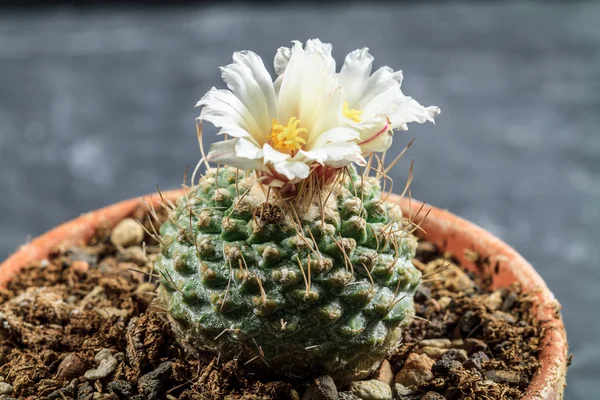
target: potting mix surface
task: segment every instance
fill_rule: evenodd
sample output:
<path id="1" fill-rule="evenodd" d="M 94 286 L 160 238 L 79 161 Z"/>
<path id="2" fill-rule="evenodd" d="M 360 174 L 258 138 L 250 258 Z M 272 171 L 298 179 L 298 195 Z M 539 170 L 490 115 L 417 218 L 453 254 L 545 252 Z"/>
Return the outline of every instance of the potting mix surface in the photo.
<path id="1" fill-rule="evenodd" d="M 126 247 L 112 244 L 110 229 L 100 228 L 88 244 L 66 244 L 55 249 L 49 259 L 28 265 L 5 289 L 0 289 L 0 399 L 78 399 L 299 399 L 307 400 L 334 399 L 422 399 L 426 400 L 489 399 L 518 399 L 522 396 L 538 366 L 537 357 L 542 330 L 532 311 L 533 294 L 522 292 L 519 287 L 494 291 L 488 289 L 493 266 L 471 253 L 483 272 L 479 278 L 462 271 L 449 256 L 425 241 L 419 245 L 415 264 L 426 277 L 415 298 L 417 316 L 404 333 L 402 344 L 370 379 L 337 388 L 327 376 L 310 381 L 271 380 L 246 369 L 241 362 L 222 360 L 209 354 L 193 354 L 172 333 L 163 308 L 154 301 L 157 278 L 152 271 L 152 262 L 159 250 L 150 237 L 145 234 L 144 241 L 120 237 Z M 140 207 L 132 217 L 145 221 L 145 209 Z"/>

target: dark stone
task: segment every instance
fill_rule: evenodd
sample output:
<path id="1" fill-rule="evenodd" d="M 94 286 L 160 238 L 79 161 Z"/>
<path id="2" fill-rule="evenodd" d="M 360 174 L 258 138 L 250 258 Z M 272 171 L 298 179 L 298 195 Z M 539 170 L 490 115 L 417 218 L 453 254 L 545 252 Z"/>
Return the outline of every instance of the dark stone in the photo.
<path id="1" fill-rule="evenodd" d="M 465 362 L 468 358 L 467 353 L 465 350 L 459 349 L 450 349 L 446 351 L 442 357 L 451 360 L 457 361 L 461 363 Z"/>
<path id="2" fill-rule="evenodd" d="M 92 399 L 93 395 L 93 388 L 90 384 L 89 382 L 83 382 L 78 386 L 77 393 L 77 400 L 88 400 Z"/>
<path id="3" fill-rule="evenodd" d="M 455 387 L 449 387 L 444 394 L 444 397 L 448 400 L 458 400 L 462 398 L 463 394 L 461 390 Z"/>
<path id="4" fill-rule="evenodd" d="M 173 362 L 172 364 L 171 360 L 166 362 L 162 363 L 156 368 L 152 371 L 144 375 L 140 379 L 140 381 L 147 379 L 155 379 L 162 380 L 170 375 Z"/>
<path id="5" fill-rule="evenodd" d="M 431 296 L 431 290 L 427 287 L 423 285 L 419 285 L 415 294 L 414 297 L 415 302 L 418 303 L 422 304 L 426 302 Z"/>
<path id="6" fill-rule="evenodd" d="M 421 396 L 421 400 L 446 400 L 446 397 L 436 392 L 430 391 L 431 392 L 427 392 L 422 398 Z"/>
<path id="7" fill-rule="evenodd" d="M 471 334 L 477 328 L 480 323 L 480 319 L 478 315 L 472 311 L 469 310 L 463 315 L 459 321 L 459 327 L 463 334 Z"/>
<path id="8" fill-rule="evenodd" d="M 439 360 L 432 366 L 431 371 L 435 374 L 446 374 L 453 369 L 462 367 L 462 365 L 460 362 L 446 358 L 443 358 Z"/>
<path id="9" fill-rule="evenodd" d="M 333 380 L 329 375 L 319 376 L 316 380 L 315 378 L 314 384 L 310 385 L 306 392 L 304 394 L 302 400 L 338 400 L 338 394 L 337 389 Z"/>
<path id="10" fill-rule="evenodd" d="M 138 381 L 138 390 L 149 400 L 157 400 L 162 397 L 160 396 L 165 389 L 164 384 L 160 380 L 154 379 L 149 379 L 142 381 Z"/>
<path id="11" fill-rule="evenodd" d="M 138 381 L 138 390 L 141 394 L 145 395 L 148 400 L 157 400 L 161 397 L 165 389 L 165 381 L 167 380 L 171 373 L 172 362 L 168 361 L 161 364 L 154 370 L 142 376 Z"/>
<path id="12" fill-rule="evenodd" d="M 77 392 L 77 387 L 79 382 L 77 379 L 73 379 L 68 385 L 60 389 L 54 391 L 48 395 L 49 400 L 50 399 L 63 399 L 66 397 L 75 397 L 75 396 Z"/>
<path id="13" fill-rule="evenodd" d="M 463 367 L 469 369 L 473 369 L 480 370 L 483 368 L 483 364 L 484 364 L 489 361 L 489 358 L 484 352 L 481 351 L 474 353 L 470 358 L 463 363 Z"/>
<path id="14" fill-rule="evenodd" d="M 463 346 L 469 355 L 473 355 L 472 354 L 480 351 L 484 351 L 488 349 L 488 345 L 484 342 L 482 340 L 471 338 L 464 340 L 464 344 Z"/>
<path id="15" fill-rule="evenodd" d="M 107 386 L 107 388 L 109 392 L 114 393 L 120 396 L 131 396 L 133 393 L 132 386 L 128 381 L 122 380 L 111 381 Z"/>

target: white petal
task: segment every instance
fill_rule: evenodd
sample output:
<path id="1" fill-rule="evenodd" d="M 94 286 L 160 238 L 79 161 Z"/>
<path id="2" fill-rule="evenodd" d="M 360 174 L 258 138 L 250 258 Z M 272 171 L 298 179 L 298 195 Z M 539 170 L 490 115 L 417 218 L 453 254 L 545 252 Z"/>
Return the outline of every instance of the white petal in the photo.
<path id="1" fill-rule="evenodd" d="M 310 172 L 310 168 L 307 164 L 303 162 L 291 161 L 281 161 L 273 164 L 273 166 L 277 172 L 285 176 L 290 181 L 298 180 L 307 178 Z"/>
<path id="2" fill-rule="evenodd" d="M 278 122 L 285 124 L 292 117 L 299 118 L 301 127 L 308 130 L 300 136 L 306 141 L 305 150 L 310 150 L 320 134 L 334 127 L 342 125 L 342 97 L 335 74 L 324 70 L 323 60 L 313 48 L 313 55 L 308 55 L 299 42 L 295 42 L 291 51 L 291 57 L 284 73 L 278 96 Z M 316 47 L 318 42 L 313 42 L 312 46 Z"/>
<path id="3" fill-rule="evenodd" d="M 316 59 L 328 73 L 335 73 L 336 64 L 334 59 L 331 54 L 332 48 L 332 44 L 321 42 L 319 38 L 307 40 L 304 49 L 307 55 Z M 277 51 L 274 61 L 274 65 L 276 74 L 279 75 L 283 74 L 290 60 L 292 52 L 290 48 L 286 47 L 280 47 Z M 297 43 L 302 47 L 302 43 L 297 41 L 293 41 L 294 44 Z"/>
<path id="4" fill-rule="evenodd" d="M 324 43 L 318 39 L 311 39 L 306 42 L 305 49 L 306 52 L 309 57 L 313 57 L 317 59 L 324 71 L 331 74 L 335 74 L 336 65 L 335 60 L 331 55 L 332 49 L 332 45 L 328 43 Z"/>
<path id="5" fill-rule="evenodd" d="M 262 61 L 259 56 L 252 52 L 248 51 L 234 53 L 233 59 L 233 63 L 221 68 L 223 79 L 231 91 L 244 105 L 255 118 L 261 133 L 265 138 L 271 129 L 271 121 L 276 114 L 276 103 L 275 92 L 271 78 Z M 261 140 L 256 139 L 262 144 Z"/>
<path id="6" fill-rule="evenodd" d="M 344 98 L 350 105 L 354 105 L 357 102 L 364 90 L 364 87 L 371 71 L 373 59 L 368 50 L 368 48 L 362 48 L 349 53 L 346 57 L 339 75 L 340 86 L 341 86 L 344 94 Z"/>
<path id="7" fill-rule="evenodd" d="M 332 167 L 341 167 L 346 166 L 354 162 L 364 166 L 365 161 L 361 154 L 361 148 L 355 142 L 342 142 L 340 143 L 329 143 L 309 151 L 300 151 L 299 153 L 308 160 L 315 161 L 320 164 Z"/>
<path id="8" fill-rule="evenodd" d="M 233 93 L 228 90 L 218 90 L 213 87 L 210 91 L 205 94 L 196 106 L 202 107 L 199 119 L 210 122 L 217 127 L 224 128 L 220 131 L 235 137 L 251 137 L 260 133 L 256 120 L 246 107 Z"/>
<path id="9" fill-rule="evenodd" d="M 278 111 L 277 118 L 280 123 L 285 124 L 292 117 L 299 118 L 299 103 L 302 92 L 302 87 L 306 63 L 306 59 L 303 48 L 299 42 L 294 42 L 291 52 L 290 58 L 283 75 L 278 97 Z"/>
<path id="10" fill-rule="evenodd" d="M 264 168 L 261 160 L 257 159 L 251 160 L 253 159 L 242 158 L 237 155 L 235 150 L 236 146 L 240 139 L 239 138 L 218 142 L 211 145 L 209 152 L 206 158 L 208 162 L 226 165 L 245 170 L 263 170 Z"/>
<path id="11" fill-rule="evenodd" d="M 359 144 L 364 154 L 368 154 L 374 152 L 382 152 L 387 150 L 391 146 L 393 135 L 392 129 L 385 119 L 380 119 L 379 123 L 361 132 L 361 140 Z"/>
<path id="12" fill-rule="evenodd" d="M 237 143 L 235 147 L 235 151 L 237 156 L 249 159 L 263 159 L 263 153 L 262 149 L 255 144 L 247 140 L 242 138 Z"/>
<path id="13" fill-rule="evenodd" d="M 377 104 L 380 109 L 385 107 L 389 102 L 399 98 L 401 99 L 405 96 L 401 92 L 398 82 L 395 78 L 393 70 L 388 67 L 382 67 L 373 73 L 366 81 L 359 100 L 352 104 L 352 108 L 362 110 L 366 113 L 371 112 L 370 108 L 374 106 L 373 102 L 377 103 Z"/>
<path id="14" fill-rule="evenodd" d="M 291 156 L 287 154 L 280 152 L 276 150 L 270 145 L 267 143 L 263 145 L 264 161 L 265 164 L 269 162 L 278 162 L 287 160 L 291 158 Z"/>
<path id="15" fill-rule="evenodd" d="M 277 51 L 274 60 L 274 67 L 276 75 L 282 75 L 285 70 L 290 59 L 291 55 L 291 49 L 287 47 L 280 47 Z"/>
<path id="16" fill-rule="evenodd" d="M 428 122 L 434 122 L 435 117 L 440 114 L 441 110 L 437 107 L 433 106 L 427 107 L 420 105 L 417 101 L 407 96 L 405 100 L 390 117 L 393 128 L 407 123 L 414 122 L 423 123 Z"/>
<path id="17" fill-rule="evenodd" d="M 346 142 L 353 141 L 359 138 L 359 133 L 357 130 L 347 127 L 336 127 L 325 132 L 318 136 L 312 148 L 317 148 L 329 142 Z"/>
<path id="18" fill-rule="evenodd" d="M 403 81 L 403 72 L 404 71 L 400 70 L 392 73 L 392 74 L 394 78 L 398 83 L 398 86 L 401 86 Z"/>

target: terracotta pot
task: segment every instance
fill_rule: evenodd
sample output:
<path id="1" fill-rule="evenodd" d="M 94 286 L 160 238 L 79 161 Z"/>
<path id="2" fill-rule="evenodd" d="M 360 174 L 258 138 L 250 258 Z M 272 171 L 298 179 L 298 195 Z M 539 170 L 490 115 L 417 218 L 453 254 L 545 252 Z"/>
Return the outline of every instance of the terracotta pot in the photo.
<path id="1" fill-rule="evenodd" d="M 555 400 L 562 399 L 566 380 L 567 346 L 566 334 L 560 313 L 560 305 L 542 279 L 530 264 L 512 248 L 481 228 L 454 215 L 447 211 L 427 206 L 424 210 L 431 209 L 429 216 L 421 225 L 426 232 L 426 238 L 457 257 L 463 266 L 477 273 L 482 273 L 465 255 L 465 250 L 472 250 L 489 258 L 494 269 L 493 274 L 493 286 L 497 288 L 506 287 L 512 283 L 519 282 L 527 289 L 535 289 L 539 303 L 535 305 L 545 332 L 541 345 L 542 349 L 540 356 L 541 367 L 533 379 L 524 398 L 528 400 L 541 399 Z M 54 247 L 64 242 L 79 242 L 89 240 L 100 223 L 114 225 L 132 213 L 140 203 L 140 198 L 134 198 L 83 215 L 44 234 L 25 245 L 0 265 L 0 287 L 4 287 L 23 266 L 33 261 L 46 258 Z M 400 200 L 403 210 L 407 213 L 411 212 L 414 216 L 421 206 L 420 202 L 413 200 L 410 205 L 406 200 Z M 162 194 L 173 201 L 182 191 L 171 191 Z M 158 206 L 159 200 L 158 195 L 147 195 L 146 200 Z M 399 201 L 398 197 L 391 195 L 389 201 Z"/>

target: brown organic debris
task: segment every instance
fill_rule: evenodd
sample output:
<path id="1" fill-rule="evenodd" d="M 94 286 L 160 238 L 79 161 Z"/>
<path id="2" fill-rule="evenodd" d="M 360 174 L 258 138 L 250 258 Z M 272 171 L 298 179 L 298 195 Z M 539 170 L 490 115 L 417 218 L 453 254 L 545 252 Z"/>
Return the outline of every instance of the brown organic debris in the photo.
<path id="1" fill-rule="evenodd" d="M 209 355 L 185 352 L 185 344 L 173 332 L 161 307 L 153 303 L 158 278 L 152 271 L 152 262 L 159 251 L 153 234 L 168 217 L 167 207 L 149 210 L 142 206 L 130 216 L 144 224 L 144 245 L 125 247 L 111 243 L 111 230 L 101 226 L 88 244 L 64 244 L 54 250 L 48 259 L 28 265 L 0 294 L 0 374 L 13 388 L 12 396 L 22 398 L 76 398 L 77 393 L 110 392 L 109 388 L 130 385 L 133 394 L 148 396 L 143 382 L 159 379 L 165 399 L 279 399 L 300 398 L 311 382 L 285 381 L 269 381 L 249 372 L 236 360 L 225 362 Z M 416 317 L 405 331 L 402 344 L 372 379 L 403 382 L 418 396 L 442 395 L 449 399 L 519 399 L 538 368 L 539 341 L 543 334 L 532 310 L 533 294 L 523 292 L 518 286 L 498 291 L 488 291 L 489 275 L 476 279 L 428 242 L 421 242 L 415 264 L 424 274 L 424 283 L 415 296 Z M 265 202 L 255 209 L 255 219 L 262 224 L 283 223 L 287 212 L 286 204 Z M 311 197 L 327 197 L 318 181 L 309 187 Z M 310 286 L 310 271 L 301 265 L 308 292 Z M 312 240 L 299 235 L 298 245 L 307 245 Z M 319 257 L 318 249 L 311 248 L 317 261 Z M 481 263 L 476 254 L 471 254 L 472 259 Z"/>

